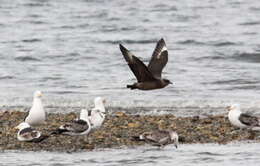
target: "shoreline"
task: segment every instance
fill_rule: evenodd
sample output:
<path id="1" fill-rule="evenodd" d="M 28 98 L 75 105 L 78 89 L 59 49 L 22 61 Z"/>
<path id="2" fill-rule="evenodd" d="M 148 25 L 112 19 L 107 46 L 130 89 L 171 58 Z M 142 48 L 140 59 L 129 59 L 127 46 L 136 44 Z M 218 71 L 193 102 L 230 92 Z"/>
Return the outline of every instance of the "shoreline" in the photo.
<path id="1" fill-rule="evenodd" d="M 255 132 L 247 130 L 240 130 L 231 126 L 226 116 L 220 115 L 215 115 L 202 118 L 198 116 L 190 117 L 177 117 L 171 114 L 159 115 L 129 115 L 122 112 L 118 112 L 113 114 L 108 114 L 101 128 L 91 132 L 88 136 L 76 136 L 56 135 L 52 135 L 47 139 L 39 143 L 21 142 L 17 140 L 17 130 L 13 129 L 24 119 L 26 112 L 23 112 L 10 110 L 11 111 L 0 111 L 0 150 L 14 150 L 37 151 L 63 151 L 67 152 L 96 150 L 109 148 L 132 147 L 143 145 L 146 143 L 142 142 L 138 142 L 131 140 L 131 136 L 135 136 L 144 132 L 154 130 L 159 128 L 164 129 L 172 129 L 178 132 L 180 138 L 179 140 L 180 144 L 201 143 L 212 143 L 225 144 L 234 141 L 256 140 L 255 141 L 260 143 L 260 138 L 257 137 L 258 131 Z M 35 127 L 33 127 L 45 134 L 48 134 L 62 124 L 70 121 L 78 117 L 76 112 L 64 114 L 62 113 L 48 113 L 46 124 Z"/>

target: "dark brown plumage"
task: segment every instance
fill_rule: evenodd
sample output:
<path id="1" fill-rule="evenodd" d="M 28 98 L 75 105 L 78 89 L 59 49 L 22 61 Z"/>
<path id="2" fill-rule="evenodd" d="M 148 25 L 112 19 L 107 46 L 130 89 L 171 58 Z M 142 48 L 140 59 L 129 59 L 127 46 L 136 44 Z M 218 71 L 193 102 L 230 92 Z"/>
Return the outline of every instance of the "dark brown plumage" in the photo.
<path id="1" fill-rule="evenodd" d="M 172 83 L 167 79 L 163 79 L 161 78 L 161 74 L 163 69 L 167 63 L 168 59 L 168 53 L 165 42 L 162 38 L 161 40 L 159 40 L 152 55 L 151 59 L 148 65 L 148 67 L 138 58 L 128 50 L 122 45 L 120 44 L 119 46 L 122 53 L 127 63 L 137 79 L 138 82 L 133 84 L 134 85 L 127 85 L 127 88 L 133 89 L 148 90 L 158 89 L 166 87 L 167 85 Z"/>
<path id="2" fill-rule="evenodd" d="M 148 68 L 149 70 L 154 76 L 155 77 L 159 79 L 161 78 L 161 74 L 163 69 L 166 65 L 168 61 L 168 53 L 165 42 L 162 38 L 161 40 L 159 40 L 152 55 L 151 59 L 148 65 Z"/>

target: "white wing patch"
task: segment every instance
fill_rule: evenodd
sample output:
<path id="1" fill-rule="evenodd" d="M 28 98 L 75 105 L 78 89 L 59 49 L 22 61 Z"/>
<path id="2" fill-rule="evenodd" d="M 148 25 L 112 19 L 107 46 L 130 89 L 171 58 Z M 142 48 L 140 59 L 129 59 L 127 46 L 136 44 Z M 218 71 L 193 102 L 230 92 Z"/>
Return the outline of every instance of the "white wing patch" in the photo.
<path id="1" fill-rule="evenodd" d="M 167 51 L 167 47 L 165 46 L 163 47 L 161 52 L 166 51 Z"/>
<path id="2" fill-rule="evenodd" d="M 160 54 L 158 54 L 157 59 L 160 59 L 161 54 L 163 51 L 167 51 L 167 47 L 166 46 L 162 46 L 164 47 L 162 48 Z"/>
<path id="3" fill-rule="evenodd" d="M 128 57 L 129 57 L 131 62 L 133 62 L 133 54 L 132 53 L 128 51 Z"/>

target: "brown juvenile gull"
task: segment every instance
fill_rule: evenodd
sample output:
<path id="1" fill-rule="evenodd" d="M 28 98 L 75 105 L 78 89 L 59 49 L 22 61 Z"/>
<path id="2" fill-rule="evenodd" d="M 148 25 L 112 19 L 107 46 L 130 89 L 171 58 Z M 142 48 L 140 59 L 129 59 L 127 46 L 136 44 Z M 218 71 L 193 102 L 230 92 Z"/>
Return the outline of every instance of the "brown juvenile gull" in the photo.
<path id="1" fill-rule="evenodd" d="M 91 126 L 89 120 L 87 116 L 85 117 L 81 116 L 80 119 L 76 119 L 69 123 L 64 123 L 66 124 L 62 125 L 57 129 L 53 132 L 51 133 L 54 134 L 60 134 L 76 136 L 77 135 L 86 135 L 90 132 L 91 128 Z M 88 115 L 87 110 L 83 109 L 81 110 L 81 114 Z"/>
<path id="2" fill-rule="evenodd" d="M 234 104 L 232 105 L 227 107 L 228 112 L 229 110 L 228 117 L 228 118 L 231 124 L 237 127 L 242 128 L 248 128 L 254 130 L 260 130 L 260 119 L 257 117 L 244 113 L 243 114 L 240 110 L 240 106 L 238 104 Z"/>
<path id="3" fill-rule="evenodd" d="M 17 139 L 20 141 L 33 142 L 38 143 L 36 142 L 40 142 L 49 137 L 48 135 L 42 135 L 41 132 L 36 130 L 32 128 L 31 127 L 28 123 L 24 122 L 20 123 L 17 127 L 16 125 L 15 129 L 19 129 L 18 133 L 17 134 Z"/>
<path id="4" fill-rule="evenodd" d="M 164 147 L 165 146 L 169 144 L 174 144 L 177 149 L 179 140 L 177 139 L 179 139 L 178 135 L 175 131 L 171 130 L 155 130 L 157 131 L 149 132 L 145 132 L 139 136 L 132 137 L 137 141 L 145 141 L 145 142 L 150 144 L 154 146 Z"/>
<path id="5" fill-rule="evenodd" d="M 153 53 L 150 61 L 148 65 L 148 67 L 138 58 L 123 46 L 123 45 L 119 44 L 120 49 L 127 63 L 137 79 L 138 82 L 133 84 L 134 85 L 127 85 L 127 88 L 133 89 L 148 90 L 158 89 L 166 87 L 169 84 L 173 84 L 169 81 L 171 80 L 161 78 L 161 74 L 163 69 L 167 63 L 168 59 L 168 53 L 164 39 L 160 39 L 157 43 L 157 44 Z"/>

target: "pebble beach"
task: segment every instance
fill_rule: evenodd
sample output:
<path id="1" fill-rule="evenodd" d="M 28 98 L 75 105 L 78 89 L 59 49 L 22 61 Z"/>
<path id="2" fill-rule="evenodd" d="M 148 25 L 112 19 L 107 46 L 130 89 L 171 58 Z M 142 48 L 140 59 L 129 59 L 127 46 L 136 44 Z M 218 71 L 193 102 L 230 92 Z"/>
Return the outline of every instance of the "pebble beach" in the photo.
<path id="1" fill-rule="evenodd" d="M 5 111 L 0 113 L 1 130 L 0 131 L 0 149 L 3 150 L 42 151 L 60 151 L 64 152 L 87 151 L 109 148 L 135 147 L 144 145 L 144 142 L 137 142 L 130 138 L 144 132 L 159 129 L 173 129 L 179 134 L 180 138 L 179 137 L 180 144 L 209 143 L 226 144 L 235 141 L 245 141 L 253 140 L 259 143 L 260 139 L 257 137 L 257 133 L 249 130 L 241 130 L 231 126 L 226 116 L 222 115 L 217 115 L 205 117 L 193 116 L 195 117 L 177 117 L 171 114 L 159 115 L 130 115 L 123 112 L 118 112 L 107 115 L 103 125 L 100 129 L 93 131 L 87 136 L 79 136 L 77 137 L 61 135 L 52 135 L 47 139 L 39 143 L 23 142 L 19 142 L 16 137 L 17 131 L 13 128 L 21 122 L 26 113 L 24 112 L 13 110 Z M 65 114 L 57 113 L 50 113 L 48 117 L 46 124 L 34 127 L 47 135 L 64 123 L 69 122 L 77 117 L 77 113 L 69 113 Z"/>

